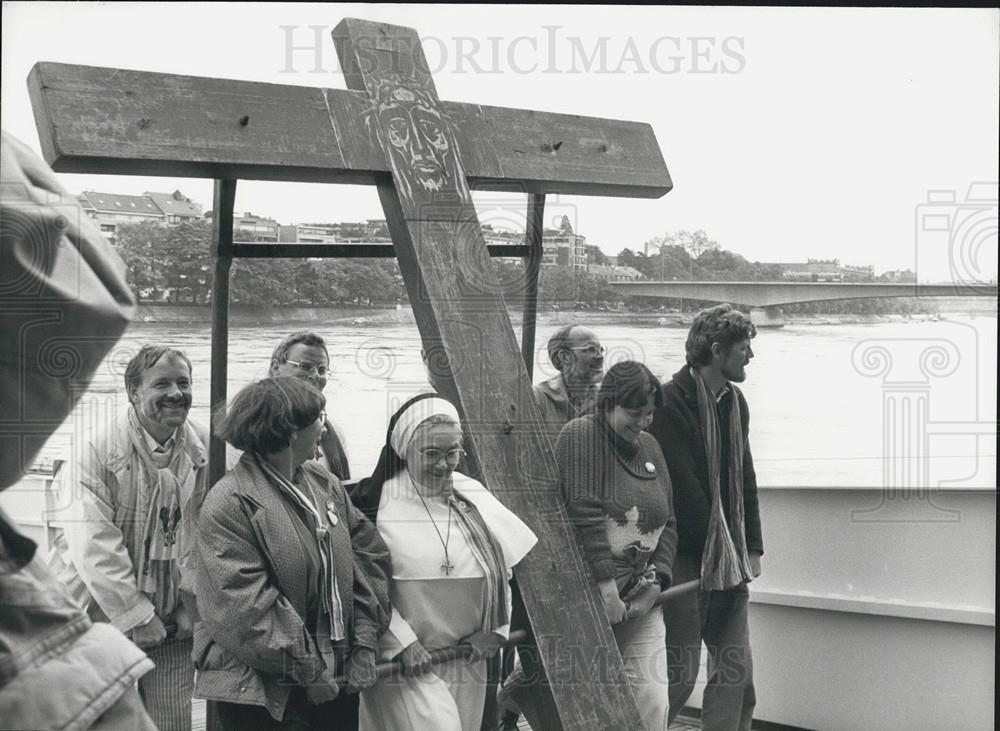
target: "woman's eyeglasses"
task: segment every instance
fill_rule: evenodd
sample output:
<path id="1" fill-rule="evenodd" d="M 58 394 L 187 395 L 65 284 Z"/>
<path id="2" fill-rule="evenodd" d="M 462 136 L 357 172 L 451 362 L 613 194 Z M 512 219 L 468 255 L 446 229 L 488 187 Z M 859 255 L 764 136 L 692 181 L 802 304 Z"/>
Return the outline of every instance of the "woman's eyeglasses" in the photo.
<path id="1" fill-rule="evenodd" d="M 286 359 L 285 362 L 308 374 L 312 374 L 314 373 L 320 376 L 325 376 L 329 370 L 327 366 L 321 364 L 317 364 L 309 361 L 296 361 Z"/>
<path id="2" fill-rule="evenodd" d="M 435 448 L 417 449 L 417 451 L 423 459 L 431 464 L 435 464 L 443 458 L 450 464 L 457 464 L 466 454 L 465 450 L 458 448 L 447 450 L 443 450 Z"/>

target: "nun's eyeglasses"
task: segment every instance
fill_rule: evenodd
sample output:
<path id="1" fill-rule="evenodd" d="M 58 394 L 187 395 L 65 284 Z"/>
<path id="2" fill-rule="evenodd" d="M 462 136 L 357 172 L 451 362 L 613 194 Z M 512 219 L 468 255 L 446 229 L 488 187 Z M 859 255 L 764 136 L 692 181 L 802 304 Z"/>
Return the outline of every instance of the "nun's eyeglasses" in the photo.
<path id="1" fill-rule="evenodd" d="M 458 448 L 447 450 L 443 450 L 435 448 L 427 448 L 425 449 L 417 449 L 418 454 L 427 462 L 432 464 L 436 464 L 443 458 L 450 464 L 457 464 L 466 454 L 465 450 Z"/>

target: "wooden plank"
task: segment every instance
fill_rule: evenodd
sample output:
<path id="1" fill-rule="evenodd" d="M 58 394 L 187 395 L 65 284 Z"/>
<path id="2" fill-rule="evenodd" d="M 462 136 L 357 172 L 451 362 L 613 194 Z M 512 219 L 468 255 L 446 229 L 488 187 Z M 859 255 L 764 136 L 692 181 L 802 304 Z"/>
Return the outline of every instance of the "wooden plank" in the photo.
<path id="1" fill-rule="evenodd" d="M 331 244 L 285 243 L 240 242 L 232 245 L 232 255 L 236 258 L 395 258 L 396 254 L 392 244 Z M 528 255 L 529 247 L 525 245 L 492 245 L 487 248 L 491 257 L 522 257 Z"/>
<path id="2" fill-rule="evenodd" d="M 585 565 L 556 487 L 556 468 L 544 427 L 531 393 L 530 382 L 484 242 L 453 135 L 433 121 L 442 113 L 416 33 L 411 29 L 347 19 L 334 29 L 334 38 L 349 89 L 365 89 L 372 99 L 377 137 L 393 170 L 392 178 L 382 177 L 377 186 L 423 342 L 442 342 L 450 361 L 479 365 L 453 369 L 455 386 L 489 489 L 533 529 L 540 542 L 515 571 L 557 709 L 557 718 L 546 719 L 545 729 L 638 729 L 642 725 L 619 653 L 590 572 Z M 430 141 L 432 150 L 417 149 Z"/>
<path id="3" fill-rule="evenodd" d="M 390 172 L 384 155 L 363 124 L 369 105 L 361 92 L 40 62 L 29 73 L 28 84 L 45 159 L 58 172 L 119 174 L 375 184 L 375 174 Z M 469 182 L 475 189 L 655 198 L 667 193 L 673 185 L 651 127 L 643 123 L 442 101 L 442 111 L 454 131 Z"/>

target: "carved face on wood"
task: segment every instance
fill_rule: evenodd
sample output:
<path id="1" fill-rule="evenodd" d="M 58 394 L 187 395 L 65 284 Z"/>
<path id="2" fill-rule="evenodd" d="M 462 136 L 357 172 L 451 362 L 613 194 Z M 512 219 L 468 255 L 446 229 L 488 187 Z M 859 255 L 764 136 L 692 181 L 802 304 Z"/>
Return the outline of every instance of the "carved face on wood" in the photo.
<path id="1" fill-rule="evenodd" d="M 403 182 L 400 193 L 411 199 L 414 191 L 441 192 L 450 184 L 461 189 L 465 186 L 464 174 L 460 176 L 456 150 L 449 142 L 447 122 L 436 107 L 435 100 L 423 90 L 401 87 L 397 81 L 381 80 L 374 96 L 378 134 L 385 134 L 390 152 L 390 162 L 399 180 Z"/>

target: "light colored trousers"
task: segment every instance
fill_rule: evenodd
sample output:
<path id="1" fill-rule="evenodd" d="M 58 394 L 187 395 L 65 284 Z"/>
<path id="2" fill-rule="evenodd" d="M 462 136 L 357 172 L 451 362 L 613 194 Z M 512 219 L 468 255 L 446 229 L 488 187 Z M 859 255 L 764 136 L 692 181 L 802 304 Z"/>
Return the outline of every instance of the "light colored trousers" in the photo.
<path id="1" fill-rule="evenodd" d="M 637 703 L 646 731 L 665 731 L 667 727 L 667 718 L 669 703 L 668 676 L 665 627 L 659 607 L 655 607 L 645 615 L 612 626 L 624 664 L 626 674 Z"/>
<path id="2" fill-rule="evenodd" d="M 140 696 L 148 713 L 160 731 L 192 731 L 192 700 L 194 681 L 194 667 L 192 659 L 193 639 L 180 640 L 169 640 L 155 647 L 145 648 L 145 652 L 155 664 L 156 668 L 141 678 L 138 683 Z"/>
<path id="3" fill-rule="evenodd" d="M 665 627 L 659 607 L 654 607 L 648 614 L 611 626 L 623 661 L 625 672 L 638 707 L 646 731 L 666 731 L 669 704 L 668 675 Z M 507 710 L 518 710 L 535 731 L 542 731 L 542 726 L 526 692 L 527 682 L 523 669 L 518 660 L 511 674 L 505 681 L 501 695 L 501 706 Z"/>

